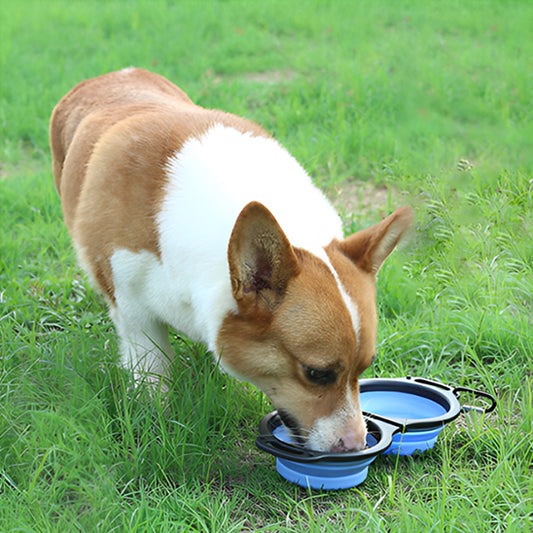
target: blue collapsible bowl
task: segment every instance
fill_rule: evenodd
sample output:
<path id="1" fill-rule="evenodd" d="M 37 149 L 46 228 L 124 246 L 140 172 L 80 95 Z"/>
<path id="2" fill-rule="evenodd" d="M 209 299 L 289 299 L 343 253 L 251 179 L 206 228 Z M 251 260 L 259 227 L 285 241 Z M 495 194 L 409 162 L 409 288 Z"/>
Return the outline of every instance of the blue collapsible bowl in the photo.
<path id="1" fill-rule="evenodd" d="M 367 419 L 367 448 L 359 452 L 335 453 L 320 452 L 307 449 L 300 445 L 292 442 L 278 414 L 274 411 L 264 417 L 259 426 L 259 435 L 256 441 L 257 448 L 276 456 L 276 469 L 286 479 L 305 488 L 332 490 L 351 488 L 363 482 L 367 478 L 369 465 L 375 460 L 376 456 L 382 453 L 389 447 L 393 433 L 399 431 L 398 427 L 384 422 Z"/>
<path id="2" fill-rule="evenodd" d="M 461 411 L 475 410 L 487 413 L 495 409 L 496 403 L 494 397 L 487 393 L 462 387 L 453 388 L 443 384 L 422 378 L 363 379 L 359 381 L 360 403 L 367 425 L 367 448 L 359 452 L 333 453 L 313 451 L 292 442 L 276 411 L 264 417 L 259 426 L 259 435 L 256 441 L 257 448 L 276 456 L 276 469 L 285 479 L 304 487 L 335 490 L 353 487 L 363 482 L 368 474 L 368 467 L 380 453 L 389 454 L 409 455 L 417 451 L 422 452 L 433 447 L 445 424 L 457 418 Z M 463 391 L 491 402 L 487 407 L 461 406 L 457 397 Z"/>
<path id="3" fill-rule="evenodd" d="M 384 453 L 393 453 L 401 455 L 410 455 L 417 451 L 423 452 L 433 447 L 444 425 L 458 417 L 461 412 L 474 409 L 483 412 L 491 412 L 496 406 L 495 399 L 487 393 L 462 387 L 453 387 L 423 378 L 406 377 L 386 379 L 364 379 L 359 382 L 360 396 L 360 404 L 362 411 L 371 413 L 374 418 L 398 426 L 402 430 L 393 435 L 391 445 Z M 486 408 L 481 408 L 461 405 L 458 399 L 460 392 L 465 392 L 490 400 L 491 404 Z"/>

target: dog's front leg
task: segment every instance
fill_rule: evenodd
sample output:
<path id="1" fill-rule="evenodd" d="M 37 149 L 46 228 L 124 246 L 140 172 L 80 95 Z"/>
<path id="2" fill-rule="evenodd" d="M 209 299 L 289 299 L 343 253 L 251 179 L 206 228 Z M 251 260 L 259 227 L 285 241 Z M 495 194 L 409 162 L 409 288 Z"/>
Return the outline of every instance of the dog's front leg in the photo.
<path id="1" fill-rule="evenodd" d="M 111 308 L 111 315 L 120 339 L 120 346 L 121 360 L 124 367 L 133 371 L 136 384 L 147 382 L 153 386 L 158 386 L 161 380 L 167 378 L 169 374 L 169 367 L 174 355 L 169 339 L 167 325 L 144 315 L 140 312 L 133 316 L 116 306 Z"/>

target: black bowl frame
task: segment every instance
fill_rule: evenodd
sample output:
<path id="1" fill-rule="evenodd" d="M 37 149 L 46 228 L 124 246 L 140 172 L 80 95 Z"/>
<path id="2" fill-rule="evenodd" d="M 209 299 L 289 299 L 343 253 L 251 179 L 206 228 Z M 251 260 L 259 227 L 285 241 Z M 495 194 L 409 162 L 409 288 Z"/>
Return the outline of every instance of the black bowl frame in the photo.
<path id="1" fill-rule="evenodd" d="M 262 418 L 259 427 L 259 435 L 256 440 L 256 446 L 260 449 L 277 457 L 301 463 L 315 463 L 319 462 L 336 463 L 351 463 L 378 455 L 384 452 L 391 444 L 393 435 L 401 429 L 399 425 L 389 423 L 382 420 L 374 419 L 373 415 L 365 414 L 368 433 L 376 439 L 377 443 L 373 446 L 357 452 L 336 453 L 322 452 L 304 448 L 302 445 L 288 443 L 277 438 L 273 433 L 283 423 L 276 410 Z"/>
<path id="2" fill-rule="evenodd" d="M 454 388 L 444 384 L 423 378 L 410 376 L 403 378 L 374 378 L 360 380 L 359 384 L 360 394 L 366 391 L 394 391 L 417 395 L 435 402 L 442 406 L 446 411 L 442 416 L 423 419 L 407 419 L 383 416 L 373 413 L 364 412 L 368 432 L 378 441 L 376 445 L 358 452 L 335 453 L 321 452 L 304 448 L 302 445 L 287 443 L 274 436 L 273 431 L 283 423 L 276 410 L 265 416 L 259 424 L 259 435 L 255 441 L 258 448 L 279 458 L 295 461 L 301 463 L 314 463 L 318 462 L 339 463 L 353 462 L 380 454 L 391 446 L 393 434 L 410 430 L 418 431 L 442 426 L 458 417 L 461 411 L 476 410 L 487 414 L 496 408 L 496 401 L 493 396 L 482 391 L 461 387 Z M 466 392 L 490 401 L 490 405 L 485 408 L 469 406 L 462 406 L 458 400 L 459 392 Z"/>

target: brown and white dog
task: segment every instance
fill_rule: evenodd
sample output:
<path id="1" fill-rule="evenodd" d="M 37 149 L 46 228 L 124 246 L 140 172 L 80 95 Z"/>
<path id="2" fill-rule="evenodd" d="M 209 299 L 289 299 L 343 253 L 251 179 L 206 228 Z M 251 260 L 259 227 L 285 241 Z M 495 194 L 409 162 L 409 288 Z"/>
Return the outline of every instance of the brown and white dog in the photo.
<path id="1" fill-rule="evenodd" d="M 50 137 L 55 183 L 61 199 L 64 218 L 82 265 L 106 299 L 121 342 L 122 361 L 138 375 L 165 375 L 171 353 L 167 325 L 195 340 L 205 342 L 225 371 L 260 388 L 272 401 L 290 432 L 309 448 L 324 451 L 360 450 L 365 446 L 366 429 L 358 401 L 358 377 L 370 365 L 375 353 L 377 317 L 375 275 L 409 226 L 413 215 L 408 207 L 400 208 L 377 224 L 343 239 L 341 220 L 296 160 L 259 126 L 237 116 L 196 106 L 182 90 L 160 76 L 140 69 L 130 68 L 81 82 L 58 103 L 51 118 Z"/>

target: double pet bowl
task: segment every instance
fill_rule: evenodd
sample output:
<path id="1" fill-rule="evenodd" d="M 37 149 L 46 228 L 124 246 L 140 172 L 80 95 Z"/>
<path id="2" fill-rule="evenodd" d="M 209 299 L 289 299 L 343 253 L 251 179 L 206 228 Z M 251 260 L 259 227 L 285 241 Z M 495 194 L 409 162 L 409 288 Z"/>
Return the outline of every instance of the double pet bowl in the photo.
<path id="1" fill-rule="evenodd" d="M 276 411 L 262 418 L 259 428 L 259 435 L 256 441 L 257 448 L 276 456 L 276 469 L 285 479 L 304 487 L 335 490 L 353 487 L 366 480 L 369 466 L 380 453 L 389 454 L 410 455 L 417 451 L 422 452 L 433 447 L 444 425 L 458 417 L 462 411 L 476 410 L 487 414 L 497 406 L 494 397 L 487 393 L 462 387 L 453 388 L 444 384 L 422 378 L 407 377 L 386 379 L 364 379 L 359 382 L 361 408 L 365 416 L 367 427 L 367 448 L 359 452 L 337 453 L 320 452 L 306 449 L 292 442 Z M 462 406 L 458 398 L 461 392 L 488 400 L 487 407 Z"/>

